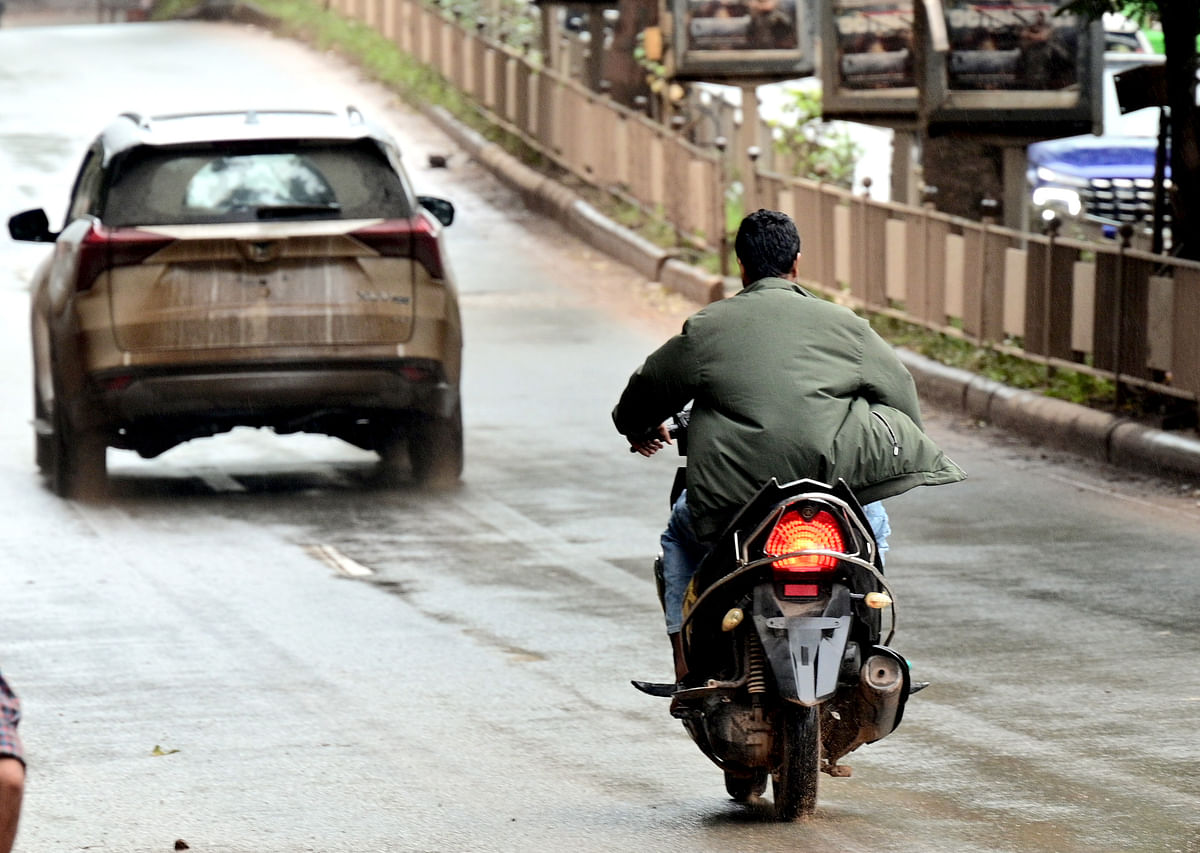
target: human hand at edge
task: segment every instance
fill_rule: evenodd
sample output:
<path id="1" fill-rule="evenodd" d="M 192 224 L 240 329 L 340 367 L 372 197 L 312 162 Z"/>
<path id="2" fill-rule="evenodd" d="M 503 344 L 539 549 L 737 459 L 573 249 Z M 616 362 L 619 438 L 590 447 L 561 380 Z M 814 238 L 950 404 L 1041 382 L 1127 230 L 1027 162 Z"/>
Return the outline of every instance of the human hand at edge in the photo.
<path id="1" fill-rule="evenodd" d="M 667 424 L 662 424 L 657 428 L 657 432 L 640 438 L 627 437 L 631 446 L 631 451 L 636 452 L 646 457 L 652 456 L 665 445 L 673 444 Z"/>

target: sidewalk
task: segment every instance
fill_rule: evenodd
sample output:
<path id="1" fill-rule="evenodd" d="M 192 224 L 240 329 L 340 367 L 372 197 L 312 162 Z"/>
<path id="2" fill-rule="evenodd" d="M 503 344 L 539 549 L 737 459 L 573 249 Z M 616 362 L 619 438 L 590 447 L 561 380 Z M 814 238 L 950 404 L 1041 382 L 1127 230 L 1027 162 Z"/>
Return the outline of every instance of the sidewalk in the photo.
<path id="1" fill-rule="evenodd" d="M 914 377 L 922 398 L 1020 435 L 1037 444 L 1073 452 L 1084 457 L 1154 475 L 1200 477 L 1200 437 L 1154 429 L 1102 411 L 1010 387 L 960 369 L 951 368 L 902 348 L 899 355 Z M 720 276 L 692 267 L 674 258 L 670 252 L 617 225 L 566 188 L 525 165 L 462 124 L 440 107 L 423 110 L 467 152 L 518 192 L 530 208 L 555 219 L 586 242 L 655 281 L 702 305 L 725 295 L 726 286 Z"/>

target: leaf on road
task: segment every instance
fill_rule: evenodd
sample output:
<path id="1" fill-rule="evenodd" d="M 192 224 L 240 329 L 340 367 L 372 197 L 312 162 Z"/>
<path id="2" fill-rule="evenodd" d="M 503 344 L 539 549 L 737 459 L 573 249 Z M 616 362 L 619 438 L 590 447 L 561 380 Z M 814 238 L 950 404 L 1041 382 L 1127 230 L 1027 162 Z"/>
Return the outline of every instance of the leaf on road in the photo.
<path id="1" fill-rule="evenodd" d="M 155 745 L 152 751 L 152 755 L 157 756 L 163 756 L 177 753 L 181 750 L 175 749 L 164 749 L 159 745 Z"/>

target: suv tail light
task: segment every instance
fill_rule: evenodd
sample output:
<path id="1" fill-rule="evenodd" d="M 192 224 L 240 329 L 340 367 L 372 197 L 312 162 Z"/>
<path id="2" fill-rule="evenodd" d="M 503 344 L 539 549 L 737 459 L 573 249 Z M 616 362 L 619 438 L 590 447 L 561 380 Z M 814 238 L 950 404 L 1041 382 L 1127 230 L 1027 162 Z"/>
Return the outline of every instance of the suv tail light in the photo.
<path id="1" fill-rule="evenodd" d="M 424 213 L 413 216 L 410 220 L 390 220 L 353 231 L 350 235 L 373 250 L 386 257 L 411 258 L 422 264 L 433 279 L 444 279 L 444 269 L 435 227 Z"/>
<path id="2" fill-rule="evenodd" d="M 75 286 L 78 291 L 88 290 L 103 272 L 116 267 L 137 265 L 172 243 L 174 239 L 162 235 L 130 228 L 109 229 L 99 224 L 93 224 L 80 242 L 77 253 L 77 264 L 75 276 Z"/>
<path id="3" fill-rule="evenodd" d="M 833 514 L 810 506 L 786 511 L 776 524 L 768 538 L 764 550 L 768 556 L 782 555 L 807 550 L 819 550 L 841 552 L 845 550 L 845 539 L 841 526 Z M 776 582 L 782 583 L 784 596 L 811 596 L 819 593 L 816 583 L 796 583 L 801 580 L 817 580 L 815 576 L 836 570 L 839 563 L 838 557 L 828 554 L 806 554 L 781 558 L 772 562 Z"/>

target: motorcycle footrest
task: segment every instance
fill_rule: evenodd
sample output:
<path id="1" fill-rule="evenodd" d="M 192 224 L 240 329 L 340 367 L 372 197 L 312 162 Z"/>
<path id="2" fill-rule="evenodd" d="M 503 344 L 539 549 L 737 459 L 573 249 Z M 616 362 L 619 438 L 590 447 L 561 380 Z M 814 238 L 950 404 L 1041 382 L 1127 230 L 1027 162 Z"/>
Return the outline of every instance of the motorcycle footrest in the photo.
<path id="1" fill-rule="evenodd" d="M 674 695 L 679 689 L 679 685 L 675 683 L 657 683 L 631 680 L 631 684 L 640 691 L 648 695 L 659 697 L 668 698 Z"/>

